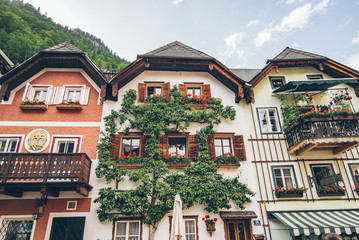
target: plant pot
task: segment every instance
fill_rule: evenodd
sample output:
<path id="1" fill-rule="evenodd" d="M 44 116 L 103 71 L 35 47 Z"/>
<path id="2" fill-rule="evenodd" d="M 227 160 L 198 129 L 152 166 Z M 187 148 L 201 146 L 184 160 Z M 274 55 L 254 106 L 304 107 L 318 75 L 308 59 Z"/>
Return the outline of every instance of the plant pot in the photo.
<path id="1" fill-rule="evenodd" d="M 45 111 L 47 110 L 47 106 L 44 104 L 28 104 L 24 105 L 26 104 L 22 104 L 21 103 L 20 108 L 25 111 L 28 110 L 32 110 Z"/>
<path id="2" fill-rule="evenodd" d="M 198 103 L 200 104 L 189 104 L 189 106 L 197 110 L 200 110 L 207 109 L 208 105 L 206 104 L 202 104 Z"/>
<path id="3" fill-rule="evenodd" d="M 206 230 L 209 232 L 211 237 L 212 237 L 212 234 L 215 230 L 216 232 L 216 230 L 215 226 L 207 226 Z"/>
<path id="4" fill-rule="evenodd" d="M 142 167 L 142 163 L 117 163 L 117 166 L 120 168 L 134 169 L 138 169 Z"/>
<path id="5" fill-rule="evenodd" d="M 174 163 L 172 162 L 168 162 L 166 163 L 168 168 L 183 168 L 188 167 L 192 164 L 189 162 L 178 162 Z"/>
<path id="6" fill-rule="evenodd" d="M 326 196 L 344 196 L 345 194 L 345 192 L 317 192 L 317 193 L 319 197 Z"/>
<path id="7" fill-rule="evenodd" d="M 76 111 L 81 111 L 82 109 L 82 105 L 80 104 L 57 104 L 56 107 L 57 109 L 63 111 L 61 110 L 65 111 L 69 110 L 73 111 L 71 110 Z"/>
<path id="8" fill-rule="evenodd" d="M 303 193 L 284 193 L 278 194 L 280 193 L 275 193 L 275 196 L 278 198 L 296 198 L 303 197 Z"/>
<path id="9" fill-rule="evenodd" d="M 236 168 L 240 167 L 240 163 L 238 162 L 236 163 L 217 163 L 217 167 L 220 168 Z"/>

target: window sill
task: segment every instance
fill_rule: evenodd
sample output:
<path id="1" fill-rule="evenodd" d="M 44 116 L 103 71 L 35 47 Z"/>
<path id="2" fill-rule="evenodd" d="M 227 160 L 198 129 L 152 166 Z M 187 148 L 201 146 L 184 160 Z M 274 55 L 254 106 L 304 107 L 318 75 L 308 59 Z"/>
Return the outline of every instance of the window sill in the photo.
<path id="1" fill-rule="evenodd" d="M 239 162 L 237 163 L 217 163 L 217 167 L 220 168 L 236 168 L 240 167 L 240 163 Z"/>
<path id="2" fill-rule="evenodd" d="M 47 105 L 43 104 L 33 104 L 35 105 L 27 104 L 21 104 L 20 107 L 20 109 L 25 111 L 30 110 L 45 111 L 47 110 Z"/>
<path id="3" fill-rule="evenodd" d="M 275 196 L 278 198 L 299 198 L 303 197 L 303 193 L 283 193 L 281 194 L 275 193 Z"/>
<path id="4" fill-rule="evenodd" d="M 64 111 L 81 111 L 82 109 L 82 105 L 80 104 L 57 104 L 56 106 L 57 110 Z"/>
<path id="5" fill-rule="evenodd" d="M 321 192 L 317 192 L 317 194 L 319 197 L 328 196 L 344 196 L 345 194 L 345 192 L 327 192 L 325 193 Z"/>

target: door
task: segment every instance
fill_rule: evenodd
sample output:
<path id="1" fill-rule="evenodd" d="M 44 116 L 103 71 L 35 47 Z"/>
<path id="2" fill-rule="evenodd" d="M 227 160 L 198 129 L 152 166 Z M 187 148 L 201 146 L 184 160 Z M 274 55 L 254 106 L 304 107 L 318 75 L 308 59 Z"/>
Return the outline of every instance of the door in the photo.
<path id="1" fill-rule="evenodd" d="M 230 220 L 232 221 L 227 221 L 226 225 L 227 231 L 227 240 L 250 240 L 249 234 L 249 230 L 247 227 L 246 221 L 240 220 Z"/>
<path id="2" fill-rule="evenodd" d="M 85 221 L 85 217 L 54 217 L 53 220 L 51 229 L 50 240 L 83 240 L 84 227 Z"/>

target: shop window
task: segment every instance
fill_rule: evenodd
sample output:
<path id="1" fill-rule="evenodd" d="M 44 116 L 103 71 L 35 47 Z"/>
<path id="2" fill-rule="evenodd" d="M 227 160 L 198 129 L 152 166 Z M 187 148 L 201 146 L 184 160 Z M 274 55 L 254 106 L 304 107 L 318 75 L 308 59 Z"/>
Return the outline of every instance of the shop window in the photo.
<path id="1" fill-rule="evenodd" d="M 257 108 L 257 111 L 258 117 L 261 133 L 281 133 L 281 131 L 278 113 L 277 110 L 278 109 L 274 107 L 272 108 Z"/>
<path id="2" fill-rule="evenodd" d="M 0 140 L 0 153 L 13 153 L 18 152 L 20 140 L 20 138 L 11 138 L 1 137 Z"/>
<path id="3" fill-rule="evenodd" d="M 115 225 L 115 240 L 139 240 L 140 238 L 140 221 L 117 221 Z"/>

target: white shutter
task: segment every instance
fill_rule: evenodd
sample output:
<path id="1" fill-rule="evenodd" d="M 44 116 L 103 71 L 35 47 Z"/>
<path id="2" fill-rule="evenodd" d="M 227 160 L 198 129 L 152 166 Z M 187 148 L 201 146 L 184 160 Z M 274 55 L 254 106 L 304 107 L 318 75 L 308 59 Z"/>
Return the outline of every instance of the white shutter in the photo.
<path id="1" fill-rule="evenodd" d="M 56 87 L 56 94 L 53 95 L 55 95 L 53 100 L 53 104 L 60 104 L 62 102 L 64 95 L 65 88 L 63 87 Z"/>
<path id="2" fill-rule="evenodd" d="M 80 104 L 82 105 L 86 105 L 88 104 L 88 100 L 90 91 L 90 88 L 86 87 L 83 87 L 81 91 Z"/>
<path id="3" fill-rule="evenodd" d="M 32 100 L 32 99 L 34 96 L 34 90 L 32 86 L 31 86 L 29 82 L 26 85 L 22 101 L 26 101 L 25 100 L 27 96 L 31 102 Z"/>
<path id="4" fill-rule="evenodd" d="M 49 87 L 47 91 L 46 103 L 47 105 L 51 105 L 53 102 L 56 89 L 56 87 Z"/>

